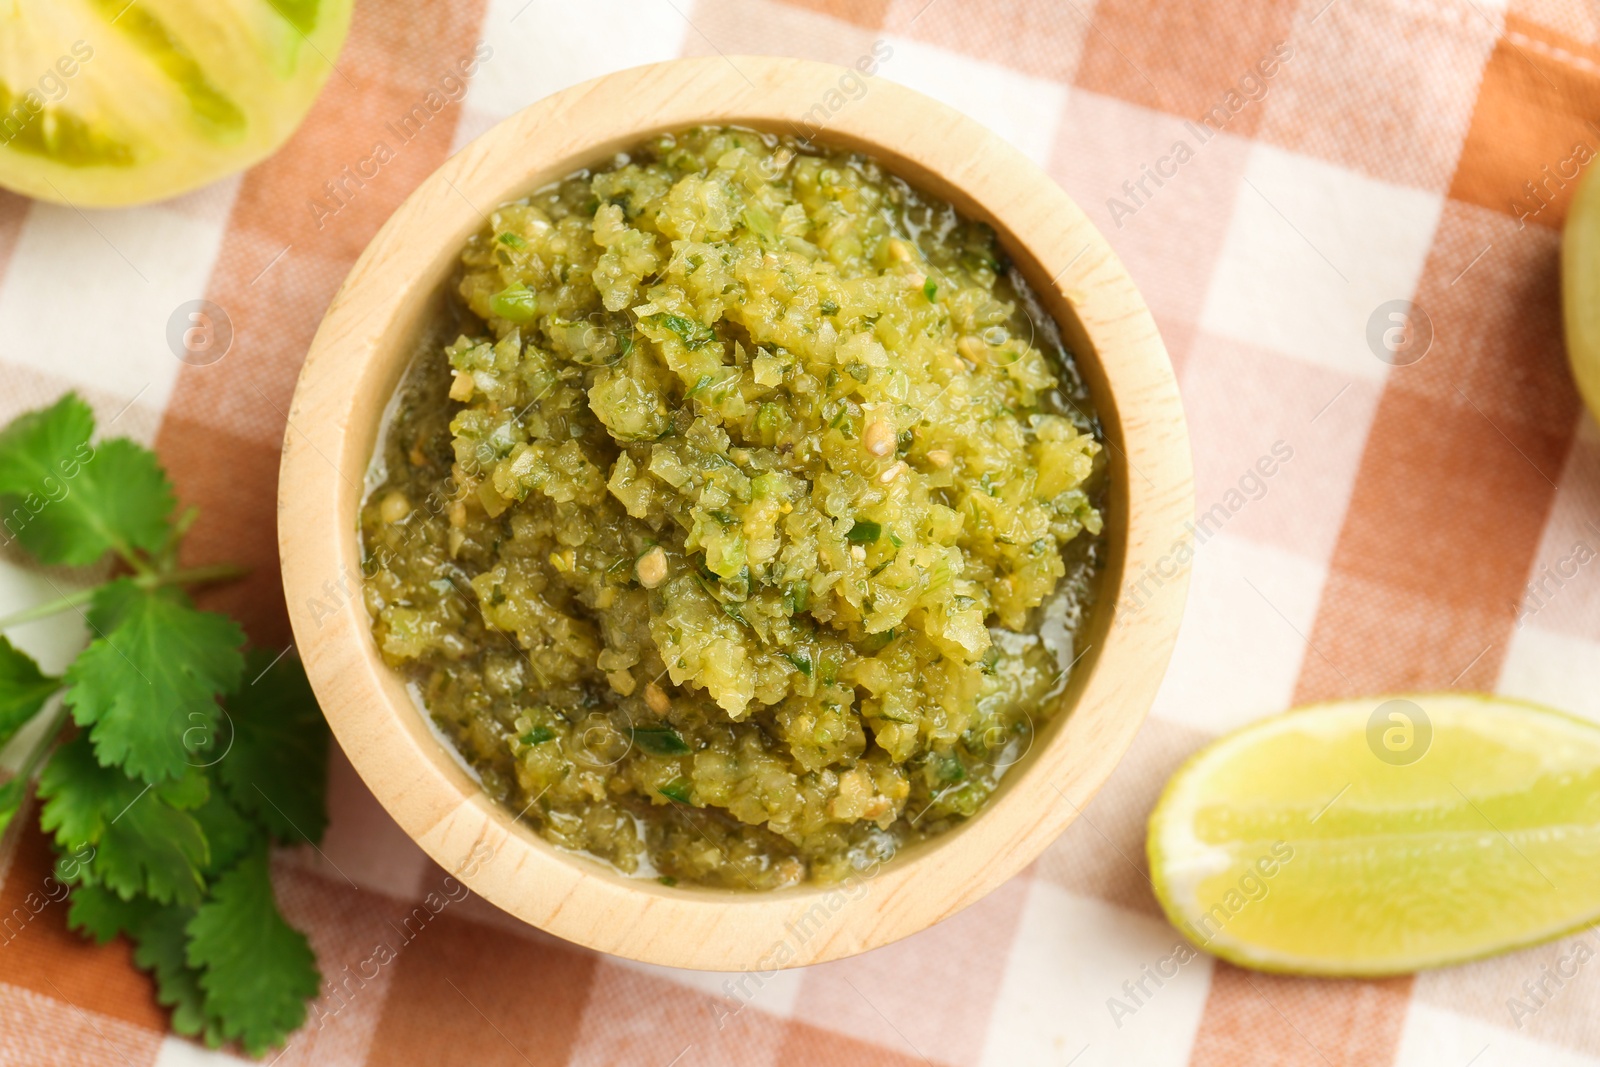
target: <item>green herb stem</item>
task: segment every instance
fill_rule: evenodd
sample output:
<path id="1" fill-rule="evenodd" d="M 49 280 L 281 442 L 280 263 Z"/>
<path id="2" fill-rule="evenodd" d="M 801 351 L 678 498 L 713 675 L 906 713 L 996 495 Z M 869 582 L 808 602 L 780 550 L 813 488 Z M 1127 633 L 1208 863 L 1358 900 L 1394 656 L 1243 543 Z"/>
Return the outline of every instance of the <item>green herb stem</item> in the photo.
<path id="1" fill-rule="evenodd" d="M 152 575 L 156 573 L 154 566 L 139 554 L 121 542 L 113 542 L 113 548 L 115 552 L 135 573 L 141 577 Z"/>
<path id="2" fill-rule="evenodd" d="M 64 701 L 60 701 L 52 714 L 49 725 L 17 772 L 16 779 L 23 782 L 29 781 L 35 773 L 52 747 L 65 725 L 70 709 Z"/>
<path id="3" fill-rule="evenodd" d="M 175 585 L 192 585 L 231 580 L 241 577 L 249 570 L 230 564 L 214 564 L 159 573 L 147 570 L 131 579 L 135 585 L 146 590 Z M 0 618 L 0 631 L 78 607 L 92 600 L 100 586 L 93 586 Z"/>

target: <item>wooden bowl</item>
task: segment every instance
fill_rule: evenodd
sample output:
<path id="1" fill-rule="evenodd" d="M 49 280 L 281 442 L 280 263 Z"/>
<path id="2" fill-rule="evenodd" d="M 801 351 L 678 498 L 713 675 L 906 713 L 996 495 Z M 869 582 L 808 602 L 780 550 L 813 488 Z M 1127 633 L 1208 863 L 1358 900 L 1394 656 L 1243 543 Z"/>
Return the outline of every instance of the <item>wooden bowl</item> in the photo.
<path id="1" fill-rule="evenodd" d="M 595 949 L 661 965 L 720 970 L 769 970 L 839 958 L 899 939 L 957 913 L 1017 873 L 1071 823 L 1122 757 L 1153 699 L 1178 629 L 1187 579 L 1192 472 L 1181 405 L 1165 350 L 1140 294 L 1099 233 L 1055 183 L 1005 141 L 952 109 L 876 78 L 859 99 L 855 71 L 792 59 L 715 56 L 630 69 L 566 90 L 529 107 L 478 138 L 421 184 L 373 239 L 336 295 L 310 349 L 289 414 L 280 481 L 279 534 L 287 600 L 300 653 L 334 734 L 377 799 L 430 856 L 482 897 L 542 930 Z M 1082 655 L 1057 715 L 976 818 L 838 888 L 805 886 L 765 893 L 662 886 L 556 849 L 482 792 L 378 655 L 359 593 L 358 507 L 385 406 L 411 360 L 467 237 L 484 225 L 484 212 L 660 133 L 704 123 L 813 134 L 817 140 L 866 151 L 913 184 L 990 223 L 1061 329 L 1094 395 L 1109 443 L 1108 568 Z"/>

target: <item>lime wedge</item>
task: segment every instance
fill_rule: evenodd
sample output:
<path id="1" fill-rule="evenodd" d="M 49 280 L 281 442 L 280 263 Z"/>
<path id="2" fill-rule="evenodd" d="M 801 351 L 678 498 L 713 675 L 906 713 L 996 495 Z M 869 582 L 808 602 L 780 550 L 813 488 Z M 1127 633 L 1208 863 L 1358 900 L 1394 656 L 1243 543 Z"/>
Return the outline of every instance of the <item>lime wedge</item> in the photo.
<path id="1" fill-rule="evenodd" d="M 1155 891 L 1169 919 L 1195 944 L 1231 962 L 1258 969 L 1336 976 L 1382 975 L 1452 964 L 1555 938 L 1600 919 L 1600 728 L 1589 722 L 1526 703 L 1486 695 L 1442 693 L 1345 701 L 1306 707 L 1244 728 L 1207 746 L 1175 774 L 1150 817 L 1148 851 Z"/>

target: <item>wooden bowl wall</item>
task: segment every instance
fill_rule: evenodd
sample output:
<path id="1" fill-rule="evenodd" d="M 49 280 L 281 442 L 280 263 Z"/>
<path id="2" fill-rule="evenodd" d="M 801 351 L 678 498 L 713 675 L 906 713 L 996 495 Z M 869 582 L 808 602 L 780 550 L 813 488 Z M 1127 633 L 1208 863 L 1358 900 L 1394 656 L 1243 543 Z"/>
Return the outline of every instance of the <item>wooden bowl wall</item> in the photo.
<path id="1" fill-rule="evenodd" d="M 1191 465 L 1181 406 L 1168 358 L 1142 298 L 1098 231 L 1054 181 L 996 135 L 944 105 L 876 78 L 858 100 L 843 68 L 792 59 L 713 56 L 631 69 L 580 85 L 534 104 L 478 138 L 421 184 L 370 243 L 329 308 L 302 371 L 289 418 L 280 481 L 279 534 L 286 593 L 300 654 L 334 733 L 361 777 L 402 828 L 447 871 L 503 910 L 558 936 L 596 949 L 657 964 L 719 970 L 769 970 L 838 958 L 888 943 L 951 916 L 1017 873 L 1070 824 L 1122 757 L 1154 697 L 1178 630 L 1187 580 L 1185 523 L 1192 515 Z M 495 207 L 661 133 L 709 122 L 796 133 L 817 126 L 816 140 L 866 151 L 908 181 L 991 224 L 1061 330 L 1094 395 L 1110 446 L 1106 576 L 1086 641 L 1059 713 L 976 818 L 838 888 L 804 886 L 762 894 L 659 885 L 558 850 L 482 792 L 378 655 L 361 598 L 358 517 L 364 478 L 388 401 L 413 357 L 463 244 Z"/>

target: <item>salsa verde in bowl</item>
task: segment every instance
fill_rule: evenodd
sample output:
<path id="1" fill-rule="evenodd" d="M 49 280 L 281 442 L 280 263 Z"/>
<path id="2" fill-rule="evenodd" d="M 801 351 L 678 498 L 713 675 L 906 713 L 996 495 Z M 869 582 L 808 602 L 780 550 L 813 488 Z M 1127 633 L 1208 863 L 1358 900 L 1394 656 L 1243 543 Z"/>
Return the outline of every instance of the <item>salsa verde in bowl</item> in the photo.
<path id="1" fill-rule="evenodd" d="M 425 353 L 403 383 L 362 514 L 364 593 L 384 659 L 414 681 L 425 708 L 494 795 L 555 843 L 663 882 L 760 889 L 839 881 L 975 815 L 1054 713 L 1100 573 L 1104 461 L 1091 401 L 1072 360 L 988 227 L 921 193 L 862 153 L 833 151 L 740 127 L 669 132 L 495 211 L 462 252 L 449 343 Z"/>
<path id="2" fill-rule="evenodd" d="M 655 267 L 626 262 L 639 217 L 581 202 L 563 219 L 538 199 L 586 167 L 589 181 L 641 146 L 707 127 L 783 132 L 842 74 L 805 61 L 743 58 L 748 84 L 720 61 L 686 60 L 613 74 L 535 105 L 482 136 L 418 188 L 363 253 L 321 326 L 294 397 L 280 489 L 280 539 L 290 612 L 312 684 L 356 770 L 408 835 L 471 889 L 519 918 L 589 947 L 666 965 L 723 969 L 795 965 L 840 957 L 906 936 L 970 904 L 1026 865 L 1072 821 L 1121 757 L 1149 706 L 1176 633 L 1187 576 L 1172 560 L 1192 507 L 1188 450 L 1171 367 L 1137 291 L 1100 236 L 1058 187 L 1002 140 L 942 105 L 881 81 L 787 163 L 789 179 L 812 160 L 858 153 L 882 174 L 830 164 L 844 184 L 895 186 L 947 204 L 972 227 L 944 242 L 897 232 L 838 260 L 792 246 L 786 204 L 765 205 L 731 239 L 771 240 L 790 272 L 833 269 L 841 284 L 784 314 L 733 330 L 704 303 L 650 307 L 651 274 L 670 270 L 675 237 L 655 245 Z M 563 305 L 560 276 L 544 279 L 502 232 L 536 246 L 540 216 L 495 215 L 520 200 L 560 226 L 606 228 L 624 306 Z M 420 511 L 438 561 L 467 559 L 431 604 L 400 562 L 392 599 L 368 603 L 385 529 Z M 1056 686 L 1044 668 L 1000 672 L 1001 653 L 1025 666 L 1053 596 L 1098 587 L 1070 628 L 1074 666 Z M 1039 521 L 1040 535 L 947 544 L 936 521 L 952 500 Z M 974 733 L 931 719 L 930 673 L 953 693 L 975 684 L 979 700 L 936 704 L 977 717 L 981 700 L 1022 710 L 1032 722 L 1025 745 L 1006 742 L 1006 716 Z M 551 841 L 522 810 L 544 787 L 577 779 L 595 803 L 550 809 L 569 824 L 599 811 L 600 833 Z M 453 633 L 472 676 L 453 735 L 430 718 L 427 680 Z M 459 395 L 439 404 L 420 442 L 394 430 L 412 385 Z M 830 383 L 803 330 L 827 328 L 862 347 Z M 1056 323 L 1063 353 L 988 302 L 1026 306 L 1011 272 L 1034 292 L 1034 324 Z M 450 497 L 435 517 L 426 489 L 466 457 L 474 502 Z M 928 382 L 1001 401 L 985 410 L 952 405 L 921 421 Z M 900 323 L 941 355 L 890 360 L 881 332 Z M 910 798 L 966 789 L 978 804 L 919 815 Z M 464 736 L 500 761 L 499 783 L 457 751 Z M 602 760 L 632 751 L 609 769 L 578 768 L 573 736 Z M 851 718 L 832 720 L 825 689 L 852 689 Z M 944 833 L 894 838 L 896 824 L 946 819 Z M 828 786 L 786 807 L 785 790 L 809 774 Z M 539 432 L 522 433 L 501 417 L 534 403 Z M 758 315 L 765 290 L 747 285 L 734 317 Z M 1020 679 L 1015 702 L 985 691 L 995 677 Z M 996 271 L 983 265 L 979 226 L 993 231 Z M 973 420 L 948 437 L 927 436 L 950 415 Z M 760 747 L 720 778 L 712 761 Z M 419 616 L 382 618 L 410 592 Z M 498 501 L 514 541 L 493 545 Z M 540 515 L 550 488 L 576 506 Z M 634 824 L 633 872 L 628 863 L 621 812 Z M 961 786 L 947 754 L 984 790 Z M 545 614 L 530 594 L 587 627 Z M 734 833 L 701 837 L 713 816 Z M 868 675 L 887 651 L 889 679 Z"/>

